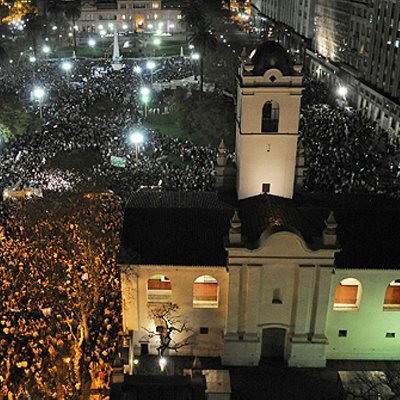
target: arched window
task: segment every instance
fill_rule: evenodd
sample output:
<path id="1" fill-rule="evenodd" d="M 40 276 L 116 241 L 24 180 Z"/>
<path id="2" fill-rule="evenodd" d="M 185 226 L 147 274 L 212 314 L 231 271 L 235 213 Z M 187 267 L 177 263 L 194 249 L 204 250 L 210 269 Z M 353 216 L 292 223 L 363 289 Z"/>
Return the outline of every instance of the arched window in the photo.
<path id="1" fill-rule="evenodd" d="M 279 105 L 277 102 L 273 101 L 269 101 L 264 104 L 263 108 L 262 119 L 262 132 L 278 132 L 279 122 Z"/>
<path id="2" fill-rule="evenodd" d="M 147 296 L 148 302 L 162 303 L 166 303 L 171 302 L 172 298 L 171 282 L 166 276 L 162 275 L 154 275 L 148 279 L 147 286 Z"/>
<path id="3" fill-rule="evenodd" d="M 388 286 L 386 290 L 384 301 L 384 310 L 400 310 L 400 279 L 396 279 L 398 280 L 393 280 Z"/>
<path id="4" fill-rule="evenodd" d="M 334 310 L 358 310 L 361 297 L 361 283 L 357 279 L 351 278 L 346 278 L 341 281 L 336 288 L 335 294 L 334 305 Z"/>
<path id="5" fill-rule="evenodd" d="M 199 276 L 194 282 L 193 289 L 193 307 L 198 308 L 218 308 L 218 303 L 219 289 L 217 280 L 211 276 L 207 275 Z"/>

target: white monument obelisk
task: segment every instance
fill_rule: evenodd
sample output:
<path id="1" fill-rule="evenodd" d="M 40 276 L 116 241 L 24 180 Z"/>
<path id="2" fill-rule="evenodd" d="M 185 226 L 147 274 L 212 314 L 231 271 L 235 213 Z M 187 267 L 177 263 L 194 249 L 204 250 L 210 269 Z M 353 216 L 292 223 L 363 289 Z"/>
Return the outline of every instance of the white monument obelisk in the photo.
<path id="1" fill-rule="evenodd" d="M 112 66 L 115 71 L 118 71 L 122 69 L 121 58 L 119 50 L 118 35 L 117 30 L 115 30 L 114 33 L 113 53 L 112 60 Z"/>

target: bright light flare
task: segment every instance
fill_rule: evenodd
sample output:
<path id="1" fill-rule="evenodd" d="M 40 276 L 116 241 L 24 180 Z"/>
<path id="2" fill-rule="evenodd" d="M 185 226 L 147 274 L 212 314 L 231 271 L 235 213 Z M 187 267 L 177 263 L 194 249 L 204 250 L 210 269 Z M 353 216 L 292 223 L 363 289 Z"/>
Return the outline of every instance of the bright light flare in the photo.
<path id="1" fill-rule="evenodd" d="M 150 89 L 147 87 L 142 87 L 140 90 L 141 95 L 147 97 L 150 95 Z"/>
<path id="2" fill-rule="evenodd" d="M 73 64 L 72 63 L 68 61 L 64 61 L 61 65 L 61 67 L 64 71 L 69 72 L 72 70 L 73 66 Z"/>
<path id="3" fill-rule="evenodd" d="M 45 92 L 43 88 L 39 87 L 35 87 L 32 92 L 34 97 L 38 100 L 40 101 L 45 96 Z"/>
<path id="4" fill-rule="evenodd" d="M 143 143 L 144 141 L 144 135 L 140 132 L 133 132 L 132 134 L 131 132 L 129 139 L 131 143 L 135 145 L 139 145 Z"/>
<path id="5" fill-rule="evenodd" d="M 156 66 L 155 62 L 150 60 L 150 62 L 149 60 L 146 64 L 146 68 L 150 70 L 153 70 Z"/>
<path id="6" fill-rule="evenodd" d="M 342 97 L 346 97 L 348 93 L 348 91 L 347 87 L 344 86 L 340 86 L 337 90 L 337 94 Z"/>

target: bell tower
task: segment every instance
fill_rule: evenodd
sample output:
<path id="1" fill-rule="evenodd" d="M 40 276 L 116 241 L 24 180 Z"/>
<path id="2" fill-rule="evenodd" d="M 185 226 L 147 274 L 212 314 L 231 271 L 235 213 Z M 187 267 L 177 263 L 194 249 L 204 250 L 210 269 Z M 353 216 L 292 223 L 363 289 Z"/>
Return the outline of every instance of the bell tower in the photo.
<path id="1" fill-rule="evenodd" d="M 263 193 L 267 193 L 292 199 L 294 186 L 300 106 L 302 91 L 302 76 L 296 72 L 285 50 L 278 43 L 271 41 L 265 41 L 249 57 L 243 52 L 241 56 L 241 63 L 238 75 L 236 124 L 237 193 L 239 199 L 250 197 Z"/>

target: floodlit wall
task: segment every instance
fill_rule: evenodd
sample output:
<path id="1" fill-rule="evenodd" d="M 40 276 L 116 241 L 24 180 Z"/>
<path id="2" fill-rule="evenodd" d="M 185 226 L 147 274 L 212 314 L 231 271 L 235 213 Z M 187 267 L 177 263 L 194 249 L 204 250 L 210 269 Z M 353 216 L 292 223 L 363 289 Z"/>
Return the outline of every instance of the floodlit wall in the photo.
<path id="1" fill-rule="evenodd" d="M 135 337 L 136 351 L 139 355 L 141 343 L 147 343 L 145 328 L 155 330 L 155 325 L 149 316 L 149 305 L 154 304 L 148 302 L 148 290 L 147 286 L 149 278 L 155 275 L 163 275 L 168 278 L 171 283 L 171 290 L 172 294 L 171 301 L 179 306 L 178 314 L 182 317 L 182 321 L 186 320 L 191 331 L 189 335 L 193 335 L 191 342 L 194 344 L 180 349 L 178 355 L 220 356 L 222 349 L 222 338 L 225 326 L 227 307 L 228 273 L 225 267 L 161 266 L 143 265 L 141 266 L 122 266 L 123 322 L 125 331 L 135 330 Z M 218 307 L 206 303 L 203 308 L 197 304 L 193 304 L 193 286 L 196 279 L 205 275 L 210 276 L 216 279 L 218 283 Z M 148 342 L 150 353 L 156 354 L 156 340 Z M 200 333 L 200 328 L 207 328 L 209 333 Z M 181 338 L 188 335 L 187 332 Z M 179 339 L 179 335 L 175 336 Z"/>
<path id="2" fill-rule="evenodd" d="M 331 294 L 327 319 L 327 331 L 328 343 L 326 351 L 327 359 L 345 359 L 398 360 L 400 356 L 400 332 L 399 327 L 400 309 L 395 307 L 390 310 L 384 310 L 384 300 L 386 291 L 390 282 L 400 278 L 400 272 L 391 270 L 337 269 L 332 279 Z M 334 293 L 339 282 L 346 278 L 355 278 L 361 283 L 362 291 L 358 308 L 354 308 L 334 310 Z"/>

